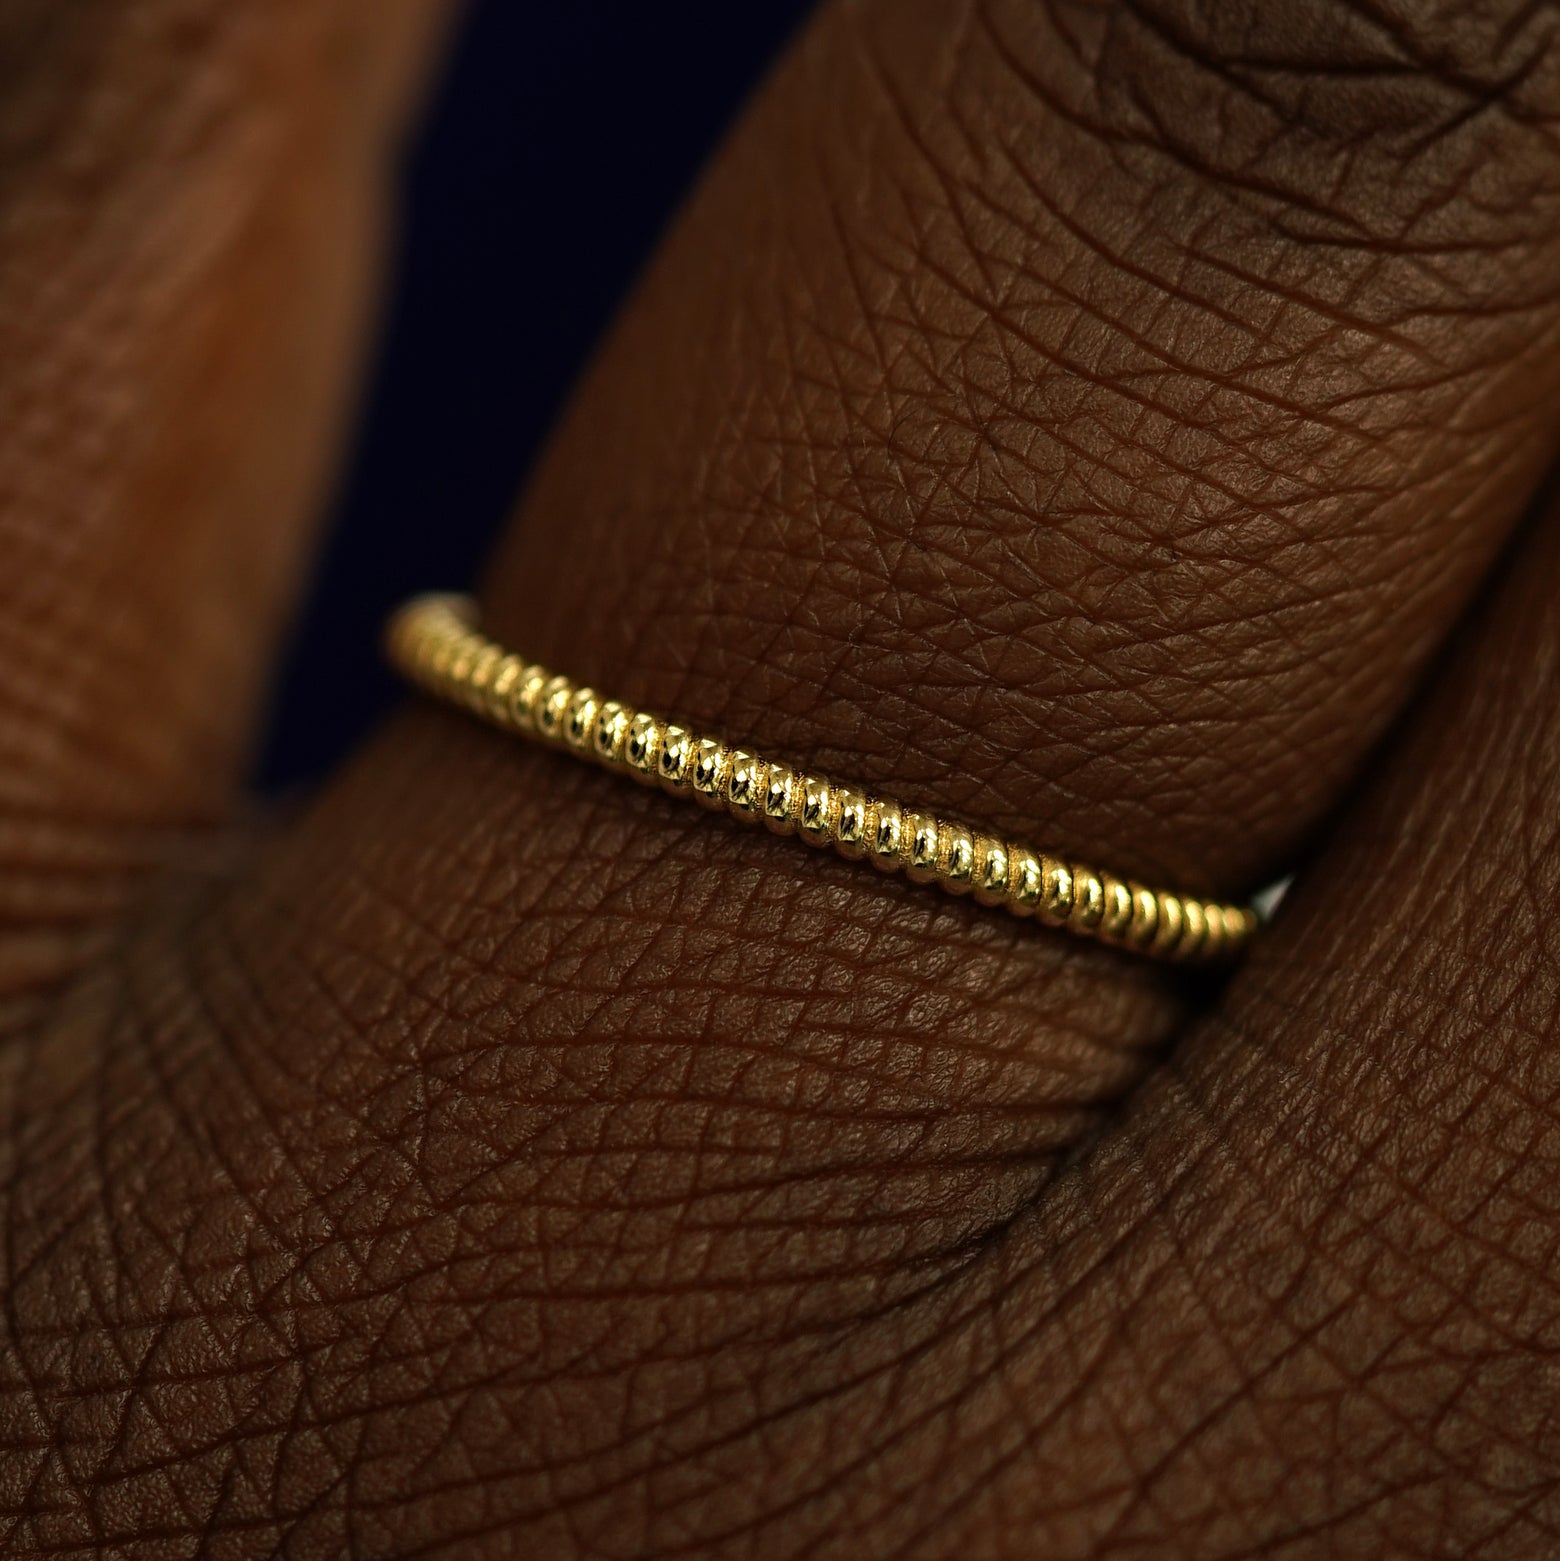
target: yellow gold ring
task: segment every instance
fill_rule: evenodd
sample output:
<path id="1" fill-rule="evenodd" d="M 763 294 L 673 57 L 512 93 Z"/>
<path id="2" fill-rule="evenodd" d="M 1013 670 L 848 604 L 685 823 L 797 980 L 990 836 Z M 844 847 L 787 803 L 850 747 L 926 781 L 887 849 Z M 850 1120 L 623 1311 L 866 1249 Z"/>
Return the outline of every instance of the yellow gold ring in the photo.
<path id="1" fill-rule="evenodd" d="M 1156 958 L 1181 963 L 1225 961 L 1241 953 L 1260 923 L 1254 909 L 1152 888 L 850 785 L 817 775 L 613 700 L 530 662 L 480 633 L 475 604 L 466 596 L 432 595 L 416 598 L 394 615 L 387 633 L 388 654 L 397 668 L 419 687 L 505 731 L 531 737 L 733 817 L 873 865 L 1057 928 Z"/>

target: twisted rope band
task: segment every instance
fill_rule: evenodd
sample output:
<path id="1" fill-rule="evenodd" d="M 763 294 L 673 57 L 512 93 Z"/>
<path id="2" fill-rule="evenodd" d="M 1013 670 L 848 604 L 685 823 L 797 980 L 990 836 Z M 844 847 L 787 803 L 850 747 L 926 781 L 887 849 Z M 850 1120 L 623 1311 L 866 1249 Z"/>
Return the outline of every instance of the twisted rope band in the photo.
<path id="1" fill-rule="evenodd" d="M 511 652 L 478 631 L 476 605 L 467 597 L 436 595 L 415 599 L 394 615 L 386 635 L 390 659 L 413 683 L 501 729 L 540 740 L 737 818 L 871 864 L 1052 926 L 1167 961 L 1204 962 L 1234 958 L 1254 934 L 1259 920 L 1252 909 L 1150 888 L 935 815 L 760 755 L 612 700 Z"/>

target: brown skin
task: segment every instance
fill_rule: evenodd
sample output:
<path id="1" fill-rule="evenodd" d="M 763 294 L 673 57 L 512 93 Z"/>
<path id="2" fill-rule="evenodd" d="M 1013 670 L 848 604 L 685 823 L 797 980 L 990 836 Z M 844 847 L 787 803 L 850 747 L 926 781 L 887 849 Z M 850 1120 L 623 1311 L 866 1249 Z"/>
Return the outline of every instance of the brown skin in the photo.
<path id="1" fill-rule="evenodd" d="M 378 186 L 415 59 L 438 33 L 434 2 L 142 0 L 136 5 L 0 3 L 0 530 L 7 653 L 0 661 L 0 1216 L 0 1523 L 12 1553 L 836 1557 L 1550 1555 L 1558 1541 L 1560 952 L 1547 915 L 1560 896 L 1560 514 L 1515 531 L 1560 440 L 1560 59 L 1550 12 L 1527 6 L 869 1 L 826 7 L 724 150 L 576 400 L 485 585 L 495 627 L 571 673 L 819 764 L 1134 868 L 1233 894 L 1298 863 L 1301 887 L 1248 966 L 1224 988 L 1197 984 L 721 823 L 426 707 L 409 711 L 288 828 L 214 854 L 278 618 L 295 579 L 363 300 Z"/>

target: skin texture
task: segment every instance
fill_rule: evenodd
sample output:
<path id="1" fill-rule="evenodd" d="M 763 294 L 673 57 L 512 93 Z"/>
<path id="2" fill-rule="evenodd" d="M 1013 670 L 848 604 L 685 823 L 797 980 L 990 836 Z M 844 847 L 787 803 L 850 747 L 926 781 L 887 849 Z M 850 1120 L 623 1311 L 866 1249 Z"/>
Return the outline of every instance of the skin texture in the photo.
<path id="1" fill-rule="evenodd" d="M 1551 11 L 1526 5 L 855 2 L 824 7 L 716 161 L 561 425 L 485 583 L 492 626 L 537 656 L 635 700 L 1118 866 L 1233 894 L 1295 866 L 1296 894 L 1229 983 L 1192 982 L 725 824 L 428 707 L 409 710 L 286 828 L 235 831 L 234 785 L 271 635 L 295 579 L 371 270 L 377 187 L 437 7 L 151 0 L 134 8 L 0 4 L 0 407 L 0 593 L 0 896 L 0 1532 L 12 1553 L 815 1557 L 1541 1556 L 1556 1547 L 1560 956 L 1547 916 L 1560 891 L 1560 525 L 1537 491 L 1555 451 L 1560 72 Z"/>

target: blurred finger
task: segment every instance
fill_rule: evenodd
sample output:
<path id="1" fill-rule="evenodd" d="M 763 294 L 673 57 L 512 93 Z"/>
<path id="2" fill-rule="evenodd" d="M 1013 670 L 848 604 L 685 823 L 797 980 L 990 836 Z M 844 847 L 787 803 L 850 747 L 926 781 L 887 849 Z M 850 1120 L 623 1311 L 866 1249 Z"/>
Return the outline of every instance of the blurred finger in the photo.
<path id="1" fill-rule="evenodd" d="M 288 604 L 330 468 L 379 256 L 388 163 L 408 92 L 433 46 L 445 0 L 268 5 L 151 0 L 151 4 L 7 5 L 0 15 L 6 86 L 0 117 L 0 813 L 0 993 L 46 983 L 77 958 L 80 936 L 119 902 L 129 876 L 165 849 L 168 835 L 224 810 L 249 744 L 271 642 Z"/>

